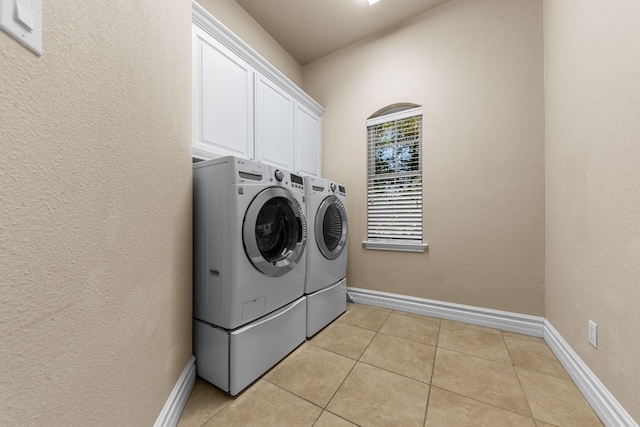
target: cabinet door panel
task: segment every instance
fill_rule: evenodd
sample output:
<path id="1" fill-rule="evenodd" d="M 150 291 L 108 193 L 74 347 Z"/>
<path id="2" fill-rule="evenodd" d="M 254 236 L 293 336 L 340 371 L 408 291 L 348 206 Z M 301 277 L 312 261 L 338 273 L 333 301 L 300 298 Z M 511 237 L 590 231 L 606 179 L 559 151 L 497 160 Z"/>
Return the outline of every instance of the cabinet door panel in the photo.
<path id="1" fill-rule="evenodd" d="M 314 114 L 302 105 L 297 103 L 295 109 L 295 131 L 296 165 L 295 170 L 300 173 L 309 175 L 320 176 L 321 172 L 321 118 Z"/>
<path id="2" fill-rule="evenodd" d="M 253 150 L 253 77 L 254 71 L 252 67 L 203 31 L 194 27 L 194 77 L 193 81 L 194 115 L 194 149 L 218 155 L 234 155 L 252 159 L 254 155 Z"/>
<path id="3" fill-rule="evenodd" d="M 256 159 L 289 170 L 293 170 L 294 162 L 294 130 L 293 126 L 294 106 L 293 98 L 265 77 L 257 75 L 256 80 Z"/>

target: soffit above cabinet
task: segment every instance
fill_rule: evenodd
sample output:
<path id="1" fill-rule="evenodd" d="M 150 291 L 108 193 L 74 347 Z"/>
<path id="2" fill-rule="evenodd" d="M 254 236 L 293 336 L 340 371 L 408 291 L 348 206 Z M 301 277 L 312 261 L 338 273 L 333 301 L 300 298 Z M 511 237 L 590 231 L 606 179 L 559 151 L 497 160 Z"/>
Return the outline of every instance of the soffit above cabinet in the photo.
<path id="1" fill-rule="evenodd" d="M 327 55 L 365 38 L 390 29 L 415 16 L 447 2 L 449 0 L 381 0 L 369 7 L 368 0 L 235 0 L 239 5 L 255 20 L 301 65 L 305 65 Z"/>

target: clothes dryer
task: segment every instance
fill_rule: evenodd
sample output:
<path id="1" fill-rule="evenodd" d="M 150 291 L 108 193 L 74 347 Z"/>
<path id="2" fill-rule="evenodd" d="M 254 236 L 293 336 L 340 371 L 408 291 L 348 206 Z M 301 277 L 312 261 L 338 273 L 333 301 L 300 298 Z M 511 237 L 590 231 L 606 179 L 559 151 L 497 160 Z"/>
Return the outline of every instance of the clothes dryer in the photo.
<path id="1" fill-rule="evenodd" d="M 307 234 L 307 227 L 304 209 L 304 182 L 301 176 L 260 163 L 235 157 L 224 157 L 193 164 L 193 230 L 194 252 L 193 293 L 194 349 L 198 376 L 235 395 L 305 340 L 306 300 L 304 294 Z"/>
<path id="2" fill-rule="evenodd" d="M 346 193 L 345 187 L 337 183 L 317 177 L 308 176 L 304 177 L 308 228 L 307 258 L 305 282 L 305 293 L 307 297 L 307 337 L 313 335 L 332 321 L 346 310 L 347 228 Z"/>

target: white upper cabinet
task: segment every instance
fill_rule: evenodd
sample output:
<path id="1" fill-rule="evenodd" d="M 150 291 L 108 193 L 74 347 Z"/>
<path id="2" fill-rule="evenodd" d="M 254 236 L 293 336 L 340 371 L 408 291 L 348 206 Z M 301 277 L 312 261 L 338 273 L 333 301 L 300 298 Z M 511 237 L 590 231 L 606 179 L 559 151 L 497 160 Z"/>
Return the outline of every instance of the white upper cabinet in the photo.
<path id="1" fill-rule="evenodd" d="M 232 155 L 256 160 L 298 173 L 319 176 L 321 172 L 321 120 L 325 109 L 316 102 L 219 22 L 196 2 L 192 2 L 193 60 L 193 156 L 206 159 Z"/>
<path id="2" fill-rule="evenodd" d="M 296 104 L 294 121 L 295 125 L 295 131 L 294 135 L 296 148 L 295 153 L 295 157 L 296 171 L 301 174 L 318 176 L 322 175 L 320 167 L 321 163 L 321 119 L 301 104 Z"/>
<path id="3" fill-rule="evenodd" d="M 271 164 L 289 170 L 294 170 L 294 108 L 295 102 L 292 97 L 269 80 L 261 75 L 256 75 L 256 94 L 255 111 L 256 117 L 255 136 L 256 160 Z"/>
<path id="4" fill-rule="evenodd" d="M 220 155 L 233 155 L 253 159 L 254 118 L 253 114 L 254 94 L 253 85 L 254 71 L 252 67 L 197 26 L 193 26 L 193 115 L 193 144 L 194 154 L 216 153 Z"/>

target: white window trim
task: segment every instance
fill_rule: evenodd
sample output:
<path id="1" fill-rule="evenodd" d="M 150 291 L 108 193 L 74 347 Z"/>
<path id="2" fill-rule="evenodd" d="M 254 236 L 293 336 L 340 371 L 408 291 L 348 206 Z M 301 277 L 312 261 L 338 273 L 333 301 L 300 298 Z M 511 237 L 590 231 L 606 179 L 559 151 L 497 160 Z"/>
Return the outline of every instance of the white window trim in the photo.
<path id="1" fill-rule="evenodd" d="M 388 241 L 363 241 L 364 249 L 373 250 L 402 251 L 405 252 L 417 252 L 421 253 L 426 251 L 428 247 L 428 243 L 415 243 Z"/>
<path id="2" fill-rule="evenodd" d="M 387 114 L 372 118 L 366 120 L 366 125 L 367 127 L 391 121 L 393 121 L 411 117 L 419 115 L 422 115 L 422 107 L 417 107 L 409 109 L 403 110 L 395 113 Z"/>

